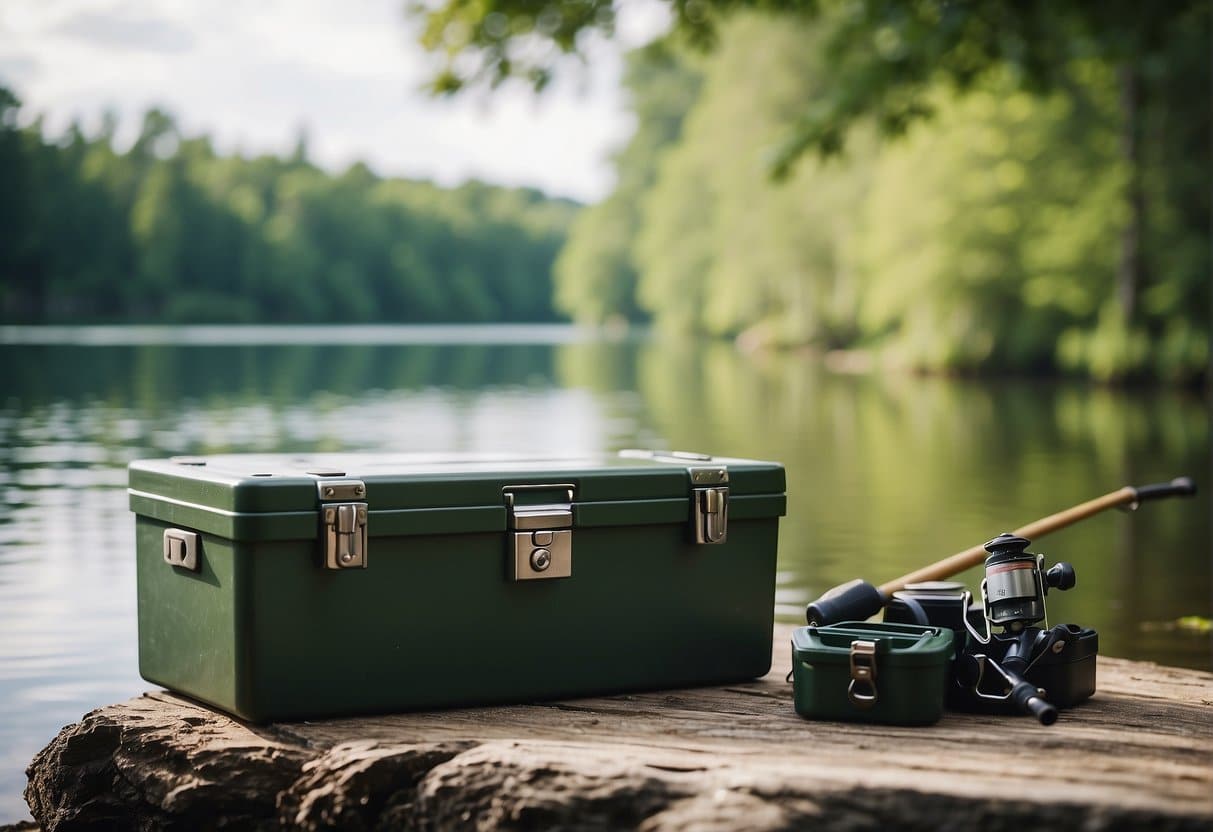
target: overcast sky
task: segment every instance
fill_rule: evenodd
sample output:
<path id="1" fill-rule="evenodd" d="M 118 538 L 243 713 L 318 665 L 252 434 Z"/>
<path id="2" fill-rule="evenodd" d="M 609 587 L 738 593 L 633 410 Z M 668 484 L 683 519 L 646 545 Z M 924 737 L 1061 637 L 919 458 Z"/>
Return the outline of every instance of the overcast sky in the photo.
<path id="1" fill-rule="evenodd" d="M 426 178 L 451 185 L 472 177 L 505 184 L 526 185 L 588 201 L 603 197 L 613 184 L 607 154 L 625 140 L 632 127 L 619 86 L 619 45 L 598 45 L 587 68 L 573 66 L 541 97 L 519 87 L 436 101 L 419 90 L 434 66 L 415 41 L 415 24 L 404 17 L 402 0 L 7 0 L 0 4 L 0 81 L 18 91 L 26 120 L 41 112 L 50 131 L 61 131 L 74 117 L 94 127 L 107 107 L 119 113 L 128 140 L 145 108 L 157 104 L 173 113 L 186 134 L 211 133 L 220 151 L 287 152 L 305 127 L 313 160 L 335 170 L 361 158 L 381 174 Z M 662 28 L 662 10 L 649 0 L 636 0 L 621 19 L 622 44 L 639 44 Z"/>

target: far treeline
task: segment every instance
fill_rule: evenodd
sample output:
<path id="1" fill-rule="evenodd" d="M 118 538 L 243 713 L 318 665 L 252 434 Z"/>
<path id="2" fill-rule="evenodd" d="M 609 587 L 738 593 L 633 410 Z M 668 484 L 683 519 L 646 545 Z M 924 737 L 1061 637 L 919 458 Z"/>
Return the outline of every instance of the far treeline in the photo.
<path id="1" fill-rule="evenodd" d="M 145 115 L 139 136 L 125 153 L 115 149 L 113 118 L 91 137 L 75 126 L 58 138 L 47 137 L 40 123 L 19 127 L 17 96 L 0 86 L 0 320 L 7 323 L 410 322 L 550 321 L 557 317 L 552 305 L 552 265 L 578 205 L 526 189 L 509 189 L 473 183 L 449 190 L 422 182 L 380 178 L 360 163 L 335 176 L 310 164 L 303 140 L 291 157 L 217 155 L 207 137 L 183 137 L 169 115 L 153 109 Z"/>
<path id="2" fill-rule="evenodd" d="M 1144 378 L 1191 382 L 1206 376 L 1210 319 L 1211 37 L 1208 0 L 1055 2 L 984 0 L 666 0 L 674 23 L 669 39 L 632 55 L 627 81 L 639 128 L 617 157 L 618 187 L 609 198 L 579 215 L 556 267 L 557 305 L 581 322 L 651 317 L 662 328 L 741 338 L 745 343 L 865 349 L 905 365 L 932 371 L 1070 372 L 1106 380 Z M 442 92 L 518 77 L 542 89 L 557 69 L 556 55 L 578 52 L 590 32 L 613 37 L 618 1 L 442 0 L 417 8 L 426 25 L 422 42 L 446 59 L 433 87 Z"/>
<path id="3" fill-rule="evenodd" d="M 152 110 L 129 150 L 114 149 L 112 122 L 90 137 L 78 129 L 50 138 L 38 123 L 19 128 L 16 98 L 0 88 L 0 317 L 9 322 L 169 321 L 328 322 L 542 321 L 566 316 L 580 323 L 651 322 L 661 329 L 740 340 L 745 345 L 846 350 L 930 372 L 1068 373 L 1103 380 L 1209 380 L 1213 80 L 1209 2 L 1008 3 L 1003 0 L 768 0 L 747 12 L 732 0 L 666 0 L 675 22 L 668 37 L 630 55 L 626 82 L 638 128 L 615 158 L 616 191 L 588 210 L 535 192 L 471 184 L 454 189 L 375 176 L 362 164 L 334 176 L 311 165 L 303 145 L 290 158 L 219 156 L 205 137 L 182 137 L 167 114 Z M 561 52 L 576 52 L 589 29 L 611 36 L 616 0 L 442 0 L 414 7 L 425 19 L 424 43 L 449 57 L 436 90 L 519 77 L 543 88 Z"/>

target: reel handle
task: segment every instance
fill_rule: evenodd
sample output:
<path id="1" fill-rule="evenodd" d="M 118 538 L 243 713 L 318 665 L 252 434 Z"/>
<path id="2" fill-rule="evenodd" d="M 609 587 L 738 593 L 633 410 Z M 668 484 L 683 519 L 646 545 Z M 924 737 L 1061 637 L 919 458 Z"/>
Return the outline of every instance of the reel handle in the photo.
<path id="1" fill-rule="evenodd" d="M 1050 587 L 1064 592 L 1076 586 L 1076 576 L 1073 566 L 1067 562 L 1059 562 L 1044 573 L 1045 594 Z"/>
<path id="2" fill-rule="evenodd" d="M 1003 669 L 1007 676 L 1014 681 L 1013 685 L 1008 698 L 1023 712 L 1033 715 L 1041 725 L 1047 726 L 1057 722 L 1058 712 L 1056 707 L 1041 697 L 1040 692 L 1036 687 L 1016 674 Z"/>
<path id="3" fill-rule="evenodd" d="M 1036 695 L 1034 687 L 1032 694 L 1021 701 L 1012 694 L 1012 698 L 1016 700 L 1022 710 L 1035 716 L 1039 723 L 1044 726 L 1052 725 L 1057 720 L 1058 712 L 1055 706 Z"/>

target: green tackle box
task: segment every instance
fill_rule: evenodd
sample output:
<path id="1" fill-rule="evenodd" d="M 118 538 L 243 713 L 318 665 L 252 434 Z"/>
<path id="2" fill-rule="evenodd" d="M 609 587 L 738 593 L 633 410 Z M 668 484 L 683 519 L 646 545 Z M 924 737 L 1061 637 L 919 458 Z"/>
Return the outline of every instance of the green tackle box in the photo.
<path id="1" fill-rule="evenodd" d="M 139 656 L 142 677 L 250 720 L 267 721 L 558 698 L 728 682 L 762 676 L 770 667 L 778 518 L 785 513 L 784 468 L 775 463 L 680 453 L 625 451 L 616 456 L 564 459 L 411 455 L 222 455 L 133 462 L 129 469 L 130 507 L 136 513 Z"/>
<path id="2" fill-rule="evenodd" d="M 805 718 L 912 725 L 932 724 L 941 718 L 953 649 L 954 634 L 950 628 L 886 623 L 845 622 L 823 627 L 812 625 L 795 629 L 792 638 L 793 695 L 796 712 Z"/>

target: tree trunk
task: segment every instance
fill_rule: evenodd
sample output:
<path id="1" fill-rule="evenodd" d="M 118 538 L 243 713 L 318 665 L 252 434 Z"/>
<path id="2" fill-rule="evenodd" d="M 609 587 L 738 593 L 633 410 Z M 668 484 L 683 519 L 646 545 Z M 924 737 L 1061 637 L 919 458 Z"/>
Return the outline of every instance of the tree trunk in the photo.
<path id="1" fill-rule="evenodd" d="M 1142 170 L 1140 146 L 1140 118 L 1142 98 L 1140 70 L 1135 61 L 1121 66 L 1120 75 L 1122 127 L 1121 152 L 1128 171 L 1126 194 L 1130 214 L 1121 238 L 1121 250 L 1117 282 L 1117 294 L 1124 320 L 1128 325 L 1133 322 L 1142 279 L 1141 239 L 1145 217 L 1145 198 L 1142 185 Z"/>

